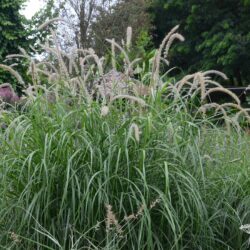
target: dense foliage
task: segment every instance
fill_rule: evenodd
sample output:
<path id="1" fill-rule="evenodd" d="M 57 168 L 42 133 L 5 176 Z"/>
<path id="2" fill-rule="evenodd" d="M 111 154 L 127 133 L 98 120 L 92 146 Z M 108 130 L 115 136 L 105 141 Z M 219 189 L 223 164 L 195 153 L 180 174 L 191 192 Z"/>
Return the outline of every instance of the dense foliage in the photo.
<path id="1" fill-rule="evenodd" d="M 19 12 L 23 3 L 26 1 L 22 0 L 15 0 L 11 1 L 7 0 L 1 0 L 0 7 L 0 63 L 2 63 L 6 56 L 10 54 L 15 54 L 19 53 L 19 47 L 27 48 L 28 44 L 27 39 L 28 34 L 24 26 L 25 18 L 21 16 Z M 10 75 L 4 73 L 0 70 L 1 77 L 0 78 L 0 83 L 13 81 Z M 22 68 L 20 64 L 18 69 Z"/>
<path id="2" fill-rule="evenodd" d="M 103 116 L 99 104 L 95 103 L 89 106 L 71 98 L 70 107 L 65 100 L 70 97 L 65 93 L 57 103 L 51 104 L 42 98 L 33 103 L 28 111 L 19 115 L 15 113 L 5 116 L 4 121 L 9 128 L 1 134 L 0 191 L 0 245 L 5 248 L 20 249 L 31 249 L 40 247 L 44 249 L 145 249 L 247 249 L 247 235 L 238 230 L 242 223 L 249 223 L 250 218 L 249 209 L 250 202 L 249 177 L 249 138 L 233 133 L 229 136 L 225 130 L 214 127 L 207 121 L 196 122 L 188 113 L 182 112 L 176 113 L 175 108 L 160 102 L 153 104 L 141 113 L 134 104 L 121 109 L 113 105 L 108 115 Z M 135 124 L 139 125 L 138 135 Z"/>
<path id="3" fill-rule="evenodd" d="M 155 41 L 157 45 L 165 35 L 168 30 L 175 25 L 180 24 L 182 32 L 188 41 L 179 45 L 174 48 L 172 62 L 176 65 L 180 66 L 182 70 L 190 72 L 196 71 L 201 69 L 205 70 L 211 68 L 224 71 L 230 78 L 230 84 L 249 84 L 250 80 L 249 66 L 250 64 L 250 56 L 249 52 L 250 48 L 250 1 L 236 0 L 221 1 L 213 0 L 177 0 L 173 1 L 169 0 L 157 0 L 152 1 L 151 12 L 154 17 L 154 24 L 156 28 L 155 35 Z"/>
<path id="4" fill-rule="evenodd" d="M 149 13 L 147 11 L 147 3 L 143 0 L 130 0 L 128 1 L 124 0 L 122 1 L 118 1 L 118 3 L 113 5 L 109 8 L 99 8 L 95 19 L 91 26 L 91 35 L 93 40 L 92 44 L 97 53 L 102 55 L 108 52 L 109 48 L 108 43 L 104 48 L 103 40 L 106 38 L 111 38 L 115 39 L 119 44 L 124 38 L 124 34 L 126 30 L 129 25 L 133 30 L 133 38 L 132 36 L 133 43 L 138 45 L 137 48 L 138 50 L 140 46 L 146 49 L 150 49 L 149 45 L 151 40 L 150 33 L 152 29 L 151 20 Z M 141 43 L 143 39 L 143 44 Z"/>
<path id="5" fill-rule="evenodd" d="M 46 3 L 43 8 L 42 8 L 36 13 L 34 15 L 28 22 L 29 28 L 31 34 L 32 40 L 32 45 L 37 49 L 39 49 L 39 44 L 44 43 L 48 38 L 50 34 L 49 29 L 43 30 L 37 30 L 38 27 L 47 21 L 52 19 L 58 17 L 59 13 L 59 7 L 55 7 L 55 1 L 53 0 L 46 0 Z M 55 23 L 49 26 L 54 29 L 57 27 Z"/>

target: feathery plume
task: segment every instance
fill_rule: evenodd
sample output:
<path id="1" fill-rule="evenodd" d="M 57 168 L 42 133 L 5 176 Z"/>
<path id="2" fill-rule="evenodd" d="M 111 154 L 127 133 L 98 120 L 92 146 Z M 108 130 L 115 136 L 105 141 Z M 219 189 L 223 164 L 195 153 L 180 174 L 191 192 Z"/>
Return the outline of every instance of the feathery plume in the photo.
<path id="1" fill-rule="evenodd" d="M 129 133 L 131 136 L 132 132 L 133 131 L 134 131 L 134 135 L 137 142 L 139 143 L 140 139 L 140 131 L 138 125 L 134 123 L 132 123 L 129 129 Z"/>
<path id="2" fill-rule="evenodd" d="M 24 81 L 23 80 L 19 73 L 10 67 L 6 65 L 0 64 L 0 68 L 1 68 L 6 71 L 7 71 L 14 76 L 21 85 L 25 85 Z"/>
<path id="3" fill-rule="evenodd" d="M 108 115 L 109 111 L 109 107 L 107 106 L 103 106 L 101 109 L 101 116 L 105 117 L 106 116 Z"/>
<path id="4" fill-rule="evenodd" d="M 234 101 L 236 101 L 237 104 L 240 105 L 240 101 L 238 97 L 232 92 L 231 91 L 224 88 L 217 87 L 215 88 L 209 89 L 203 97 L 203 101 L 209 94 L 216 92 L 222 92 L 229 95 L 230 96 L 231 96 Z"/>
<path id="5" fill-rule="evenodd" d="M 165 48 L 166 48 L 165 53 L 168 53 L 169 48 L 174 40 L 174 39 L 178 38 L 176 39 L 184 40 L 184 36 L 183 38 L 178 32 L 176 36 L 172 34 L 176 33 L 174 32 L 179 28 L 179 24 L 178 26 L 175 26 L 167 35 L 163 40 L 159 48 L 156 52 L 154 58 L 154 60 L 152 70 L 153 74 L 152 75 L 151 84 L 155 85 L 154 86 L 158 85 L 159 76 L 160 66 L 161 56 L 164 49 Z M 171 36 L 173 35 L 173 37 Z M 166 46 L 166 42 L 167 44 Z"/>
<path id="6" fill-rule="evenodd" d="M 221 77 L 226 80 L 229 78 L 223 73 L 219 71 L 215 70 L 209 70 L 207 71 L 206 71 L 202 74 L 205 76 L 213 74 L 217 75 Z"/>
<path id="7" fill-rule="evenodd" d="M 54 18 L 52 19 L 51 19 L 45 22 L 37 28 L 39 29 L 37 30 L 41 30 L 45 28 L 52 23 L 60 21 L 64 21 L 65 22 L 62 18 Z"/>
<path id="8" fill-rule="evenodd" d="M 112 45 L 113 43 L 113 46 L 118 48 L 124 56 L 125 64 L 125 65 L 127 68 L 129 64 L 130 66 L 130 60 L 125 50 L 117 43 L 116 43 L 114 39 L 110 40 L 111 39 L 107 39 L 105 40 L 111 44 Z"/>
<path id="9" fill-rule="evenodd" d="M 131 46 L 132 38 L 132 27 L 128 27 L 127 30 L 126 45 L 127 50 L 129 51 Z"/>
<path id="10" fill-rule="evenodd" d="M 116 230 L 118 234 L 122 234 L 123 233 L 122 228 L 117 219 L 115 215 L 112 210 L 112 206 L 107 204 L 106 206 L 105 204 L 106 210 L 106 217 L 105 221 L 106 225 L 106 231 L 108 232 L 110 231 L 112 226 L 114 225 Z"/>
<path id="11" fill-rule="evenodd" d="M 114 46 L 115 41 L 116 40 L 112 39 L 111 46 L 111 52 L 112 62 L 112 66 L 113 70 L 114 70 L 118 69 L 116 67 L 116 59 L 115 48 L 115 44 Z"/>
<path id="12" fill-rule="evenodd" d="M 128 99 L 132 101 L 135 101 L 142 106 L 146 106 L 146 102 L 142 99 L 134 96 L 126 95 L 116 95 L 118 96 L 114 96 L 110 101 L 110 104 L 112 104 L 115 100 L 120 99 Z"/>
<path id="13" fill-rule="evenodd" d="M 175 39 L 176 39 L 182 42 L 185 40 L 183 36 L 181 34 L 177 33 L 172 35 L 171 36 L 168 41 L 164 51 L 164 58 L 167 58 L 169 51 L 170 48 Z"/>

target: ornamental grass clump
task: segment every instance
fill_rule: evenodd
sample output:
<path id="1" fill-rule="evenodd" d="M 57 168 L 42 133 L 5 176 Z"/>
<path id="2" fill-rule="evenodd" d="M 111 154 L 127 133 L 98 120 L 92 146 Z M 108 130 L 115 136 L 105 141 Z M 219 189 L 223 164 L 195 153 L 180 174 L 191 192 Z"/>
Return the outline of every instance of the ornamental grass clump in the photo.
<path id="1" fill-rule="evenodd" d="M 131 28 L 127 32 L 127 41 L 122 48 L 115 40 L 110 40 L 112 58 L 110 66 L 91 49 L 76 50 L 66 55 L 57 42 L 55 32 L 46 44 L 41 46 L 46 51 L 43 59 L 39 60 L 29 56 L 29 52 L 19 51 L 30 65 L 28 72 L 33 82 L 25 83 L 24 95 L 25 105 L 17 110 L 14 106 L 7 112 L 1 111 L 0 148 L 0 246 L 4 249 L 139 249 L 248 249 L 248 235 L 242 232 L 250 220 L 249 156 L 250 152 L 249 139 L 240 126 L 239 117 L 249 120 L 248 110 L 241 107 L 237 97 L 225 91 L 223 87 L 211 78 L 215 74 L 225 78 L 225 74 L 215 71 L 199 72 L 185 77 L 173 85 L 161 71 L 160 63 L 166 62 L 170 46 L 175 39 L 183 40 L 182 36 L 176 33 L 177 26 L 169 34 L 149 62 L 151 70 L 144 72 L 135 79 L 134 73 L 135 65 L 140 66 L 140 60 L 128 58 L 131 47 Z M 225 104 L 207 103 L 207 97 L 211 92 L 211 85 L 214 91 L 223 91 L 231 96 L 234 101 Z M 113 88 L 113 82 L 103 80 L 111 71 L 123 79 L 120 92 Z M 221 113 L 229 131 L 224 129 L 224 124 L 215 124 L 213 118 Z M 139 85 L 147 87 L 142 96 L 134 87 Z M 100 89 L 104 90 L 109 86 L 110 96 L 95 92 Z M 124 67 L 118 67 L 118 57 L 124 60 Z M 12 61 L 20 56 L 13 55 L 7 59 Z M 41 28 L 45 27 L 57 19 L 53 19 Z M 46 55 L 53 58 L 48 62 Z M 96 88 L 96 83 L 103 88 Z M 6 70 L 13 73 L 7 66 Z"/>

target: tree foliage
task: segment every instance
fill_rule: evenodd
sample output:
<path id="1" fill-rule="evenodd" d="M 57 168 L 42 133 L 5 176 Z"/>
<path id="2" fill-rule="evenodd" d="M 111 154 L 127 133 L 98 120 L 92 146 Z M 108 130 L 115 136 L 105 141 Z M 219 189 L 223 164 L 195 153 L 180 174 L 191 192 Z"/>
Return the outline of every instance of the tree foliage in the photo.
<path id="1" fill-rule="evenodd" d="M 45 9 L 38 14 L 33 19 L 33 24 L 36 26 L 43 21 L 47 21 L 48 17 L 51 18 L 57 16 L 61 17 L 64 21 L 57 30 L 61 42 L 67 47 L 87 48 L 91 47 L 95 49 L 98 54 L 104 55 L 107 51 L 104 43 L 106 38 L 113 38 L 120 43 L 123 38 L 128 26 L 133 27 L 133 42 L 138 44 L 139 48 L 150 42 L 149 30 L 151 29 L 151 22 L 149 13 L 147 11 L 147 7 L 146 0 L 121 0 L 117 1 L 107 0 L 72 0 L 68 1 L 62 0 L 47 0 Z"/>
<path id="2" fill-rule="evenodd" d="M 250 80 L 250 73 L 249 69 L 250 61 L 250 4 L 250 0 L 229 0 L 225 1 L 209 0 L 156 0 L 152 2 L 150 10 L 153 16 L 154 22 L 156 29 L 154 36 L 154 42 L 158 45 L 162 38 L 169 29 L 178 24 L 181 24 L 181 31 L 186 38 L 187 42 L 177 45 L 173 51 L 173 61 L 177 64 L 182 66 L 183 70 L 191 72 L 199 70 L 215 69 L 224 71 L 230 78 L 230 84 L 249 84 Z"/>
<path id="3" fill-rule="evenodd" d="M 120 43 L 124 39 L 124 35 L 128 26 L 132 27 L 133 33 L 132 40 L 134 45 L 136 42 L 139 48 L 143 42 L 143 46 L 150 42 L 149 31 L 152 29 L 150 16 L 147 11 L 147 4 L 145 0 L 122 0 L 113 5 L 108 9 L 103 8 L 99 8 L 97 14 L 96 19 L 93 23 L 91 28 L 91 36 L 94 41 L 94 47 L 100 54 L 105 53 L 105 47 L 103 46 L 103 42 L 106 38 L 113 39 Z"/>
<path id="4" fill-rule="evenodd" d="M 39 10 L 32 18 L 29 22 L 29 27 L 32 38 L 33 44 L 36 48 L 36 50 L 40 48 L 36 46 L 38 42 L 39 43 L 43 43 L 47 39 L 50 34 L 50 30 L 48 29 L 43 29 L 37 30 L 37 28 L 46 22 L 50 20 L 59 16 L 60 8 L 60 6 L 58 7 L 55 6 L 55 0 L 46 0 L 45 3 L 44 7 Z M 49 28 L 55 28 L 56 25 L 57 24 L 53 23 L 49 25 Z"/>
<path id="5" fill-rule="evenodd" d="M 49 8 L 53 10 L 54 9 L 58 16 L 64 20 L 64 24 L 60 25 L 60 28 L 56 31 L 61 34 L 61 39 L 64 44 L 69 47 L 75 46 L 78 48 L 87 48 L 92 46 L 91 41 L 90 33 L 91 25 L 93 21 L 96 17 L 96 13 L 98 8 L 108 8 L 111 4 L 112 0 L 101 0 L 103 1 L 95 0 L 49 0 L 48 2 L 53 3 Z"/>
<path id="6" fill-rule="evenodd" d="M 24 48 L 28 46 L 27 32 L 24 26 L 25 20 L 23 16 L 19 12 L 22 6 L 25 1 L 23 0 L 11 0 L 13 1 L 5 0 L 1 0 L 0 5 L 0 62 L 3 62 L 5 58 L 8 54 L 14 54 L 19 52 L 19 46 Z M 0 83 L 6 82 L 10 82 L 10 76 L 7 72 L 0 71 Z"/>

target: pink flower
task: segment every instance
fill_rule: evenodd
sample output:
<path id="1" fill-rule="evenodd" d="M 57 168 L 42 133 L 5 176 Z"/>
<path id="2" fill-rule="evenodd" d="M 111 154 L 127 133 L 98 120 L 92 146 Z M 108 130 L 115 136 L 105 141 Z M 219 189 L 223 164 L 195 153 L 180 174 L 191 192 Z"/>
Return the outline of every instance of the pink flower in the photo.
<path id="1" fill-rule="evenodd" d="M 12 104 L 18 102 L 20 99 L 20 97 L 15 93 L 10 84 L 3 84 L 1 85 L 0 86 L 0 99 L 5 102 L 8 103 Z"/>

